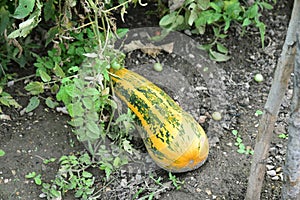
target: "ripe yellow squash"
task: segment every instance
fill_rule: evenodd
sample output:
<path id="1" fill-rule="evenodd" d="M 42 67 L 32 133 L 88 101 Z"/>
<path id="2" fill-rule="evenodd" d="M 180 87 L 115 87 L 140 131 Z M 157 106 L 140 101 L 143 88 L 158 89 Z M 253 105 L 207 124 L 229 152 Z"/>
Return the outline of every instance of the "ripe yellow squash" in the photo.
<path id="1" fill-rule="evenodd" d="M 131 110 L 137 117 L 136 122 L 141 129 L 139 132 L 150 155 L 157 165 L 166 170 L 172 172 L 184 172 L 194 170 L 203 164 L 207 159 L 209 151 L 209 146 L 207 137 L 203 129 L 195 120 L 191 115 L 186 112 L 169 96 L 160 88 L 140 75 L 124 68 L 119 70 L 111 70 L 112 74 L 111 78 L 114 83 L 114 90 L 117 96 L 123 101 L 124 101 Z"/>

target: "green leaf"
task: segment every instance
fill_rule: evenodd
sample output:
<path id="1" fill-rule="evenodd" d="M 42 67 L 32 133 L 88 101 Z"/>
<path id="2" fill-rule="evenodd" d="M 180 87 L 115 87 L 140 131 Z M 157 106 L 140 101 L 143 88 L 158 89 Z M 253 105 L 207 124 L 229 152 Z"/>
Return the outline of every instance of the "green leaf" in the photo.
<path id="1" fill-rule="evenodd" d="M 239 137 L 237 137 L 236 141 L 238 142 L 236 143 L 240 143 L 238 144 L 242 143 L 242 139 Z"/>
<path id="2" fill-rule="evenodd" d="M 18 19 L 22 19 L 26 17 L 30 14 L 31 11 L 32 13 L 35 4 L 35 0 L 19 0 L 19 4 L 15 11 L 13 15 L 14 18 Z"/>
<path id="3" fill-rule="evenodd" d="M 252 4 L 254 5 L 250 7 L 245 13 L 246 17 L 251 19 L 257 16 L 258 14 L 258 5 L 256 4 Z"/>
<path id="4" fill-rule="evenodd" d="M 34 176 L 34 179 L 36 185 L 41 185 L 42 184 L 41 175 L 42 174 L 38 174 L 35 178 Z"/>
<path id="5" fill-rule="evenodd" d="M 209 52 L 210 53 L 211 59 L 215 60 L 217 62 L 223 62 L 228 61 L 231 57 L 217 52 L 212 50 L 211 48 Z"/>
<path id="6" fill-rule="evenodd" d="M 221 43 L 217 42 L 217 50 L 222 53 L 225 54 L 229 53 L 228 52 L 228 49 L 223 45 Z"/>
<path id="7" fill-rule="evenodd" d="M 41 94 L 39 93 L 44 93 L 44 84 L 41 82 L 34 81 L 36 82 L 31 82 L 25 86 L 25 89 L 31 93 L 31 94 L 36 95 Z"/>
<path id="8" fill-rule="evenodd" d="M 55 75 L 60 78 L 64 78 L 65 76 L 65 74 L 60 66 L 56 63 L 55 62 L 55 67 L 53 69 Z"/>
<path id="9" fill-rule="evenodd" d="M 131 146 L 129 141 L 128 140 L 124 140 L 123 143 L 123 147 L 125 151 L 131 154 L 132 154 L 132 146 Z"/>
<path id="10" fill-rule="evenodd" d="M 279 134 L 278 137 L 282 139 L 284 139 L 288 138 L 288 135 L 283 133 L 281 134 Z"/>
<path id="11" fill-rule="evenodd" d="M 190 25 L 191 27 L 197 17 L 196 5 L 195 3 L 191 3 L 188 7 L 189 12 L 190 10 L 188 20 L 189 27 Z"/>
<path id="12" fill-rule="evenodd" d="M 231 20 L 229 18 L 225 17 L 223 17 L 225 22 L 224 32 L 225 30 L 226 32 L 229 28 L 231 23 Z"/>
<path id="13" fill-rule="evenodd" d="M 215 2 L 211 2 L 209 3 L 210 7 L 212 7 L 216 12 L 221 13 L 222 9 L 222 7 L 221 7 L 217 4 Z"/>
<path id="14" fill-rule="evenodd" d="M 118 28 L 117 30 L 117 34 L 119 38 L 123 38 L 127 33 L 129 30 L 128 28 Z"/>
<path id="15" fill-rule="evenodd" d="M 69 96 L 67 92 L 66 89 L 67 91 L 67 86 L 61 86 L 57 94 L 56 93 L 56 98 L 58 101 L 62 101 L 66 106 L 70 104 L 72 99 L 70 95 Z"/>
<path id="16" fill-rule="evenodd" d="M 59 33 L 59 27 L 57 26 L 53 26 L 55 27 L 50 28 L 48 32 L 46 34 L 46 39 L 45 46 L 49 46 L 47 45 L 55 38 L 57 33 Z M 49 2 L 48 0 L 47 2 Z"/>
<path id="17" fill-rule="evenodd" d="M 119 167 L 121 165 L 121 161 L 120 157 L 115 157 L 113 164 L 114 167 Z"/>
<path id="18" fill-rule="evenodd" d="M 4 150 L 0 149 L 0 157 L 4 156 L 6 154 Z"/>
<path id="19" fill-rule="evenodd" d="M 45 164 L 48 164 L 52 162 L 55 162 L 56 160 L 56 158 L 49 158 L 51 159 L 47 159 L 43 160 L 44 165 Z"/>
<path id="20" fill-rule="evenodd" d="M 236 136 L 237 136 L 238 132 L 237 130 L 232 130 L 232 134 Z"/>
<path id="21" fill-rule="evenodd" d="M 54 189 L 50 189 L 52 190 L 50 191 L 52 196 L 56 197 L 61 197 L 61 192 Z M 60 198 L 58 198 L 58 199 L 59 199 Z"/>
<path id="22" fill-rule="evenodd" d="M 21 107 L 10 94 L 6 92 L 2 92 L 0 98 L 0 104 L 2 104 L 9 107 L 12 106 L 16 107 L 14 108 L 19 108 Z"/>
<path id="23" fill-rule="evenodd" d="M 211 15 L 210 15 L 208 19 L 207 20 L 207 24 L 211 24 L 215 22 L 219 21 L 222 16 L 222 14 L 216 13 Z"/>
<path id="24" fill-rule="evenodd" d="M 36 172 L 30 172 L 32 173 L 27 173 L 29 174 L 25 175 L 25 178 L 30 179 L 35 177 L 36 176 Z"/>
<path id="25" fill-rule="evenodd" d="M 9 38 L 26 37 L 31 31 L 31 30 L 37 26 L 41 19 L 40 18 L 42 5 L 41 5 L 38 0 L 36 6 L 37 7 L 36 9 L 30 16 L 27 20 L 19 24 L 19 29 L 16 30 L 9 34 L 8 37 Z"/>
<path id="26" fill-rule="evenodd" d="M 245 149 L 238 149 L 237 152 L 241 154 L 245 153 L 246 152 Z"/>
<path id="27" fill-rule="evenodd" d="M 249 18 L 245 18 L 243 21 L 243 22 L 242 26 L 245 27 L 251 24 L 252 22 Z"/>
<path id="28" fill-rule="evenodd" d="M 202 50 L 208 51 L 212 48 L 212 44 L 206 44 L 202 45 L 198 45 L 200 46 L 196 47 Z"/>
<path id="29" fill-rule="evenodd" d="M 82 117 L 79 117 L 75 118 L 68 122 L 69 124 L 75 127 L 79 127 L 83 126 L 84 122 L 84 119 Z"/>
<path id="30" fill-rule="evenodd" d="M 197 6 L 202 10 L 207 10 L 209 8 L 210 4 L 210 0 L 203 0 L 199 1 L 199 0 L 197 2 Z"/>
<path id="31" fill-rule="evenodd" d="M 82 175 L 84 178 L 89 178 L 93 176 L 93 174 L 86 171 L 84 171 L 83 170 Z"/>
<path id="32" fill-rule="evenodd" d="M 45 82 L 49 82 L 51 79 L 51 78 L 47 73 L 47 72 L 41 69 L 38 69 L 37 71 L 44 83 Z"/>
<path id="33" fill-rule="evenodd" d="M 260 32 L 261 39 L 261 43 L 263 49 L 264 48 L 264 44 L 265 34 L 265 30 L 266 28 L 264 23 L 260 22 L 256 24 L 256 27 L 258 27 Z"/>
<path id="34" fill-rule="evenodd" d="M 54 0 L 47 0 L 44 4 L 44 17 L 45 21 L 47 21 L 52 18 L 54 19 L 55 15 L 55 8 L 54 3 L 53 5 Z M 46 45 L 47 47 L 47 44 Z"/>
<path id="35" fill-rule="evenodd" d="M 273 9 L 273 6 L 270 4 L 266 2 L 263 1 L 259 3 L 260 5 L 269 10 Z"/>
<path id="36" fill-rule="evenodd" d="M 40 102 L 39 98 L 36 96 L 32 96 L 34 97 L 31 97 L 28 105 L 27 106 L 25 112 L 26 110 L 26 113 L 30 112 L 37 108 L 39 106 Z"/>
<path id="37" fill-rule="evenodd" d="M 80 116 L 80 117 L 84 115 L 84 110 L 82 106 L 82 103 L 80 102 L 75 102 L 75 103 L 67 105 L 67 108 L 69 113 L 71 117 Z"/>
<path id="38" fill-rule="evenodd" d="M 258 116 L 263 114 L 263 111 L 259 110 L 256 110 L 255 114 Z"/>
<path id="39" fill-rule="evenodd" d="M 94 136 L 97 137 L 100 135 L 100 129 L 98 125 L 93 121 L 89 121 L 91 122 L 87 122 L 87 129 L 96 135 Z"/>
<path id="40" fill-rule="evenodd" d="M 245 150 L 246 148 L 244 144 L 242 143 L 239 144 L 239 149 L 241 149 Z"/>
<path id="41" fill-rule="evenodd" d="M 91 111 L 87 112 L 87 114 L 85 116 L 88 121 L 98 121 L 99 119 L 98 113 L 95 111 Z"/>
<path id="42" fill-rule="evenodd" d="M 59 105 L 57 102 L 53 101 L 51 97 L 47 97 L 45 101 L 46 105 L 50 108 L 52 109 Z"/>
<path id="43" fill-rule="evenodd" d="M 192 26 L 194 22 L 198 17 L 197 12 L 194 10 L 192 10 L 188 19 L 188 22 L 189 26 Z"/>
<path id="44" fill-rule="evenodd" d="M 100 95 L 100 92 L 95 88 L 90 88 L 92 87 L 88 88 L 84 91 L 84 96 L 96 96 Z"/>
<path id="45" fill-rule="evenodd" d="M 162 20 L 159 21 L 159 25 L 163 27 L 165 27 L 175 22 L 176 21 L 176 17 L 175 13 L 177 12 L 173 12 L 173 13 L 166 15 L 160 19 Z"/>
<path id="46" fill-rule="evenodd" d="M 9 24 L 10 20 L 9 21 L 9 16 L 10 14 L 8 10 L 7 10 L 3 7 L 1 7 L 0 10 L 0 34 L 1 36 L 4 31 L 5 31 Z"/>
<path id="47" fill-rule="evenodd" d="M 85 107 L 85 109 L 90 110 L 93 108 L 94 102 L 92 98 L 90 97 L 84 97 L 82 100 L 83 104 Z"/>

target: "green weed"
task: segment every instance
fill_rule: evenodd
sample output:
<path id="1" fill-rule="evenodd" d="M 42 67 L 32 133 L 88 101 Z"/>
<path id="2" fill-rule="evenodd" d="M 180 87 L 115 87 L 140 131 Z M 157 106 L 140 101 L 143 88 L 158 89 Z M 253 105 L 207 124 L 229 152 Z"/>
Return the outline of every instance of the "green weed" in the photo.
<path id="1" fill-rule="evenodd" d="M 284 139 L 288 139 L 288 134 L 286 134 L 282 133 L 278 135 L 278 138 Z"/>
<path id="2" fill-rule="evenodd" d="M 234 145 L 238 147 L 238 148 L 237 152 L 243 154 L 248 154 L 252 155 L 254 154 L 254 150 L 253 152 L 252 148 L 248 147 L 245 146 L 242 139 L 238 133 L 238 131 L 236 130 L 232 130 L 232 134 L 235 136 L 236 140 L 234 144 Z"/>
<path id="3" fill-rule="evenodd" d="M 0 149 L 0 157 L 4 156 L 6 154 L 4 150 Z"/>
<path id="4" fill-rule="evenodd" d="M 168 30 L 180 30 L 191 29 L 191 32 L 195 34 L 204 34 L 207 30 L 208 25 L 212 27 L 215 38 L 211 43 L 200 46 L 199 48 L 206 50 L 209 52 L 211 58 L 219 62 L 226 61 L 231 58 L 228 55 L 228 50 L 220 41 L 227 37 L 227 33 L 232 24 L 236 23 L 240 25 L 242 29 L 241 35 L 243 35 L 247 27 L 251 25 L 257 27 L 260 33 L 261 43 L 262 47 L 264 47 L 265 30 L 266 28 L 264 23 L 259 20 L 263 9 L 273 9 L 272 5 L 264 1 L 256 0 L 252 5 L 243 5 L 237 0 L 231 0 L 225 1 L 221 0 L 211 1 L 203 1 L 189 0 L 191 1 L 186 1 L 177 9 L 162 17 L 159 23 L 160 26 Z"/>

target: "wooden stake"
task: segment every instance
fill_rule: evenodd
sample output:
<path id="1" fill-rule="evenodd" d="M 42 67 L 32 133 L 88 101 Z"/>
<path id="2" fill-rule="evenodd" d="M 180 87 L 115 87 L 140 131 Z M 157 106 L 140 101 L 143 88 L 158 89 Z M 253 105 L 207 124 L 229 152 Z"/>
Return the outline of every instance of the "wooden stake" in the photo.
<path id="1" fill-rule="evenodd" d="M 266 103 L 264 109 L 264 113 L 261 118 L 255 145 L 250 174 L 248 181 L 248 186 L 246 195 L 245 200 L 260 200 L 260 195 L 265 173 L 266 160 L 268 157 L 270 145 L 273 133 L 274 127 L 277 117 L 288 83 L 294 64 L 295 54 L 296 32 L 298 23 L 300 20 L 300 0 L 294 0 L 294 5 L 291 18 L 289 25 L 285 42 L 283 46 L 281 55 L 278 61 L 269 95 Z"/>

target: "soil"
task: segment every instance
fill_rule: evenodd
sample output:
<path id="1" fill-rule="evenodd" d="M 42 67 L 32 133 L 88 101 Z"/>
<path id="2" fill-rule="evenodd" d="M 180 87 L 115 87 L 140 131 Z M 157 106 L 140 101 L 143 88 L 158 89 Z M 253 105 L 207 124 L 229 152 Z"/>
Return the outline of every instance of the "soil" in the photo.
<path id="1" fill-rule="evenodd" d="M 292 8 L 292 1 L 278 1 L 273 10 L 264 12 L 261 20 L 267 25 L 265 44 L 265 49 L 261 48 L 259 32 L 255 28 L 249 29 L 243 37 L 240 36 L 240 29 L 238 25 L 233 25 L 223 43 L 229 48 L 231 58 L 228 62 L 213 64 L 217 68 L 210 78 L 220 81 L 217 88 L 212 87 L 209 81 L 190 64 L 173 53 L 160 52 L 157 56 L 152 57 L 137 49 L 127 54 L 127 66 L 143 75 L 164 89 L 169 94 L 203 126 L 210 140 L 210 153 L 208 159 L 204 165 L 197 169 L 189 172 L 176 174 L 180 181 L 185 181 L 178 191 L 168 178 L 168 172 L 158 168 L 151 170 L 151 176 L 155 178 L 163 177 L 163 187 L 158 187 L 153 198 L 166 200 L 177 199 L 243 199 L 246 191 L 251 162 L 251 155 L 238 153 L 235 144 L 236 138 L 230 131 L 236 130 L 249 150 L 254 147 L 260 116 L 255 114 L 257 110 L 262 110 L 266 101 L 272 80 L 274 70 L 283 45 Z M 42 174 L 43 181 L 48 182 L 54 178 L 59 166 L 57 162 L 44 165 L 42 159 L 59 158 L 63 155 L 67 155 L 85 151 L 84 145 L 78 142 L 72 132 L 72 128 L 68 124 L 69 117 L 48 108 L 44 105 L 40 105 L 37 109 L 30 113 L 24 114 L 19 110 L 11 108 L 4 108 L 4 113 L 10 116 L 11 120 L 0 120 L 0 148 L 5 151 L 6 155 L 0 158 L 0 199 L 40 199 L 41 187 L 26 179 L 25 175 L 33 171 Z M 278 117 L 270 150 L 270 155 L 266 161 L 267 171 L 264 181 L 261 199 L 280 199 L 282 180 L 282 168 L 284 163 L 287 140 L 278 138 L 278 134 L 287 133 L 287 119 L 289 115 L 289 103 L 292 91 L 289 87 Z M 120 170 L 113 174 L 113 180 L 107 185 L 99 187 L 102 199 L 131 199 L 138 190 L 145 189 L 139 197 L 149 195 L 157 185 L 149 175 L 150 171 L 138 170 L 134 172 Z M 132 28 L 157 26 L 159 20 L 154 14 L 144 15 L 151 7 L 140 7 L 128 11 L 127 21 L 119 26 Z M 25 108 L 30 97 L 23 88 L 24 82 L 17 82 L 7 90 Z M 203 44 L 211 39 L 211 33 L 203 36 L 191 36 L 193 40 Z M 211 119 L 211 114 L 215 111 L 222 112 L 222 121 L 215 121 Z M 162 63 L 164 71 L 156 72 L 151 68 L 154 62 Z M 261 72 L 265 80 L 260 83 L 253 80 L 254 75 Z M 30 75 L 34 69 L 24 71 L 16 70 L 19 77 Z M 103 173 L 95 171 L 95 177 L 100 181 Z M 74 199 L 71 194 L 63 199 Z M 141 147 L 140 151 L 146 155 L 145 151 Z"/>

